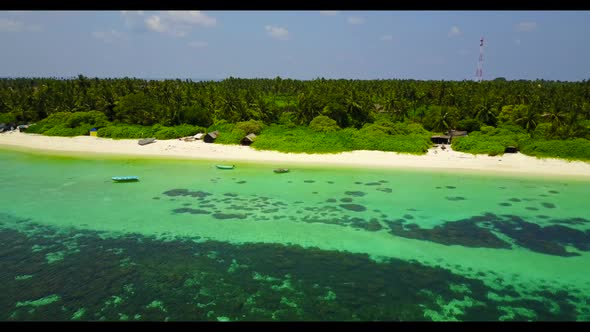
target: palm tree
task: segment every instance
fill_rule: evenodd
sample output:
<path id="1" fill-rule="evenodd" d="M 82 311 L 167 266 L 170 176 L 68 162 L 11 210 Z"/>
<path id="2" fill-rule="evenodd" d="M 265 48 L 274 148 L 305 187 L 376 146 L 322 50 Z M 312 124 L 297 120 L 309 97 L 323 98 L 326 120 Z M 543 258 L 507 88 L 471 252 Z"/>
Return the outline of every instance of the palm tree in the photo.
<path id="1" fill-rule="evenodd" d="M 530 133 L 531 132 L 536 128 L 539 116 L 536 111 L 533 107 L 527 106 L 529 107 L 526 107 L 524 112 L 519 118 L 515 120 L 516 123 L 521 125 L 525 130 Z"/>

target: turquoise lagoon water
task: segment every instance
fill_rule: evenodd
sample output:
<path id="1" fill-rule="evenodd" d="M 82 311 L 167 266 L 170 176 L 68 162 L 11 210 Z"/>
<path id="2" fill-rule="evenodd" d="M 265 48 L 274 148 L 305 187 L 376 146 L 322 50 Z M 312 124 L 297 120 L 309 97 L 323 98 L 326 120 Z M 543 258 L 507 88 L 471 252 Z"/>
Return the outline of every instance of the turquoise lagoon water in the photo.
<path id="1" fill-rule="evenodd" d="M 0 154 L 0 293 L 0 320 L 201 320 L 224 321 L 255 320 L 412 320 L 458 321 L 481 320 L 590 320 L 590 180 L 567 178 L 548 178 L 431 171 L 335 168 L 308 166 L 294 166 L 289 174 L 274 174 L 271 169 L 290 165 L 236 163 L 234 170 L 220 170 L 210 161 L 51 156 L 34 153 L 2 150 Z M 142 181 L 131 183 L 112 183 L 111 176 L 138 175 Z"/>

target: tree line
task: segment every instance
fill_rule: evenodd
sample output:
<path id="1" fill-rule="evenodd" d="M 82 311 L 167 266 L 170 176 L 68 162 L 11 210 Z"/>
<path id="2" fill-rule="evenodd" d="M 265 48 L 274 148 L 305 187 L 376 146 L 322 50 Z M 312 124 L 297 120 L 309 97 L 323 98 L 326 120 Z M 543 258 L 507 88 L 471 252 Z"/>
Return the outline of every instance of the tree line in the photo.
<path id="1" fill-rule="evenodd" d="M 0 123 L 33 123 L 62 113 L 95 112 L 103 114 L 107 124 L 172 127 L 186 125 L 208 128 L 219 123 L 237 123 L 252 120 L 268 126 L 275 125 L 308 126 L 318 115 L 331 119 L 339 129 L 361 129 L 379 122 L 411 124 L 418 124 L 428 131 L 438 133 L 451 129 L 479 132 L 483 126 L 487 135 L 494 132 L 489 128 L 504 128 L 512 133 L 522 132 L 532 139 L 555 140 L 590 139 L 590 81 L 570 82 L 535 80 L 508 81 L 503 79 L 482 82 L 464 81 L 370 80 L 329 80 L 321 78 L 307 81 L 277 78 L 271 79 L 241 79 L 231 77 L 221 81 L 161 80 L 149 80 L 133 78 L 107 79 L 89 78 L 81 75 L 72 79 L 40 78 L 0 78 Z"/>

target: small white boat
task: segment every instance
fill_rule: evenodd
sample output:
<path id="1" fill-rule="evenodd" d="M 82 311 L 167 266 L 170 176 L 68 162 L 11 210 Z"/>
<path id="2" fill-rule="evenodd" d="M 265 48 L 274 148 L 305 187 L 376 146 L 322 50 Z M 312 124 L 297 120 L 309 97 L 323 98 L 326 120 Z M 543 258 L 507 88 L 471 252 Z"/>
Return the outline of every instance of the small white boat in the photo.
<path id="1" fill-rule="evenodd" d="M 112 177 L 112 180 L 116 182 L 135 182 L 139 181 L 139 177 L 137 176 L 116 176 Z"/>

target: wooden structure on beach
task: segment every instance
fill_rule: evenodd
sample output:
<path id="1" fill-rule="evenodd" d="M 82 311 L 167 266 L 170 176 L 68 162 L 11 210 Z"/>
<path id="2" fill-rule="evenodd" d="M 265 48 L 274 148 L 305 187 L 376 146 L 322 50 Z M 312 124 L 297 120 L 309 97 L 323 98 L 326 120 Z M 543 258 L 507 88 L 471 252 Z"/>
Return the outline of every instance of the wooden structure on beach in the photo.
<path id="1" fill-rule="evenodd" d="M 203 139 L 205 143 L 213 143 L 218 136 L 219 136 L 219 132 L 217 130 L 206 134 Z"/>
<path id="2" fill-rule="evenodd" d="M 507 153 L 517 153 L 518 151 L 519 150 L 515 147 L 513 146 L 509 146 L 507 147 L 506 147 L 504 152 Z"/>
<path id="3" fill-rule="evenodd" d="M 451 137 L 451 142 L 452 140 L 452 138 L 457 137 L 463 136 L 467 136 L 467 131 L 460 131 L 454 130 L 450 130 L 445 134 Z"/>
<path id="4" fill-rule="evenodd" d="M 451 140 L 451 137 L 447 135 L 434 135 L 436 136 L 431 136 L 431 141 L 435 144 L 450 144 Z"/>
<path id="5" fill-rule="evenodd" d="M 452 143 L 452 139 L 455 137 L 467 136 L 467 131 L 448 130 L 445 134 L 446 135 L 437 135 L 431 136 L 431 141 L 435 144 L 450 144 Z"/>
<path id="6" fill-rule="evenodd" d="M 253 133 L 251 133 L 241 139 L 240 144 L 241 142 L 241 145 L 247 146 L 251 145 L 254 141 L 256 137 L 257 136 Z"/>

